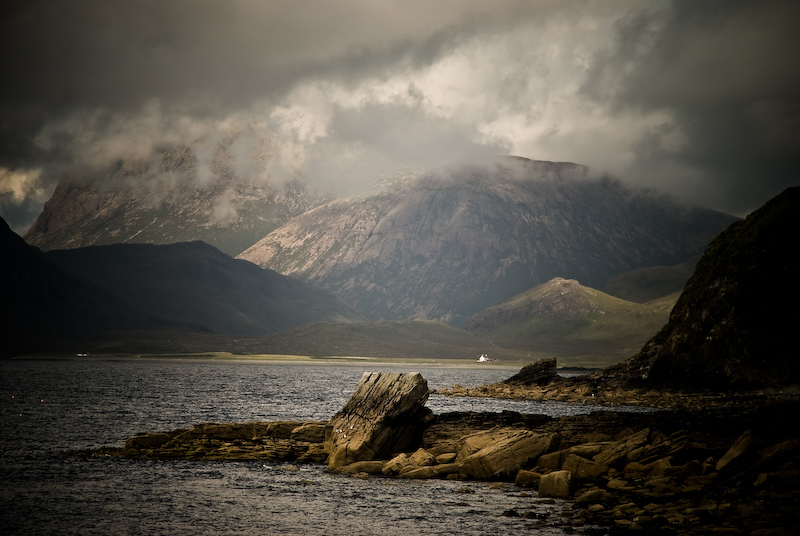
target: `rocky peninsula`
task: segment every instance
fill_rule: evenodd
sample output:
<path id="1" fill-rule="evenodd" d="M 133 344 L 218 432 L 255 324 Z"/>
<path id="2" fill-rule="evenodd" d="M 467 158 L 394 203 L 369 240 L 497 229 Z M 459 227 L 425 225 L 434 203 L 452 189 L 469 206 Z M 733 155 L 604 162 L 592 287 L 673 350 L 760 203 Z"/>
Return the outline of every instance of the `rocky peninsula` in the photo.
<path id="1" fill-rule="evenodd" d="M 512 484 L 533 497 L 554 497 L 570 501 L 570 524 L 576 527 L 602 527 L 605 533 L 692 534 L 797 534 L 800 528 L 796 506 L 800 497 L 800 437 L 786 418 L 800 409 L 800 396 L 754 393 L 733 396 L 661 395 L 651 392 L 620 390 L 598 397 L 604 403 L 672 402 L 673 407 L 647 412 L 596 411 L 583 415 L 559 418 L 513 413 L 447 413 L 436 416 L 424 406 L 429 394 L 426 380 L 418 373 L 366 373 L 342 410 L 325 422 L 298 422 L 202 423 L 188 429 L 142 434 L 129 438 L 123 447 L 69 453 L 82 456 L 232 461 L 267 460 L 287 465 L 308 463 L 327 464 L 329 472 L 358 477 L 439 478 Z M 598 394 L 574 389 L 575 381 L 557 379 L 540 386 L 503 382 L 470 390 L 451 389 L 452 396 L 517 396 L 597 404 Z M 525 517 L 527 512 L 510 510 L 497 514 Z"/>

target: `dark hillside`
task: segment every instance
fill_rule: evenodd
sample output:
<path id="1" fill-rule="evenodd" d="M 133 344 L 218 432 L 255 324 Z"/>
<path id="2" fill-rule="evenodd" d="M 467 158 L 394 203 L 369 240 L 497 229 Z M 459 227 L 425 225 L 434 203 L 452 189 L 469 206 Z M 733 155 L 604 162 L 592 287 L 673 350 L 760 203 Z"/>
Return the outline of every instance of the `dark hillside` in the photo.
<path id="1" fill-rule="evenodd" d="M 43 255 L 54 264 L 88 281 L 110 298 L 123 303 L 135 310 L 151 314 L 154 322 L 184 326 L 189 329 L 207 332 L 254 336 L 270 333 L 308 322 L 323 320 L 335 322 L 359 320 L 358 316 L 337 299 L 304 283 L 287 278 L 269 270 L 264 270 L 246 261 L 237 260 L 202 242 L 190 242 L 170 245 L 126 244 L 51 251 Z"/>
<path id="2" fill-rule="evenodd" d="M 96 348 L 140 348 L 137 340 L 157 342 L 145 344 L 152 352 L 181 347 L 177 340 L 189 341 L 198 337 L 213 343 L 211 350 L 226 350 L 232 341 L 231 337 L 264 335 L 309 322 L 345 322 L 362 320 L 351 309 L 329 294 L 244 261 L 236 260 L 201 242 L 160 246 L 137 244 L 122 244 L 43 253 L 26 243 L 0 219 L 0 278 L 0 321 L 4 330 L 0 357 L 43 351 L 83 352 Z"/>
<path id="3" fill-rule="evenodd" d="M 700 255 L 677 265 L 669 266 L 655 266 L 643 268 L 622 274 L 611 279 L 604 285 L 599 290 L 622 299 L 638 303 L 646 303 L 682 291 L 686 283 L 693 273 Z"/>
<path id="4" fill-rule="evenodd" d="M 631 382 L 659 387 L 702 389 L 744 389 L 800 383 L 800 349 L 795 335 L 800 323 L 800 256 L 796 253 L 800 232 L 800 188 L 789 188 L 741 222 L 734 223 L 711 242 L 671 313 L 669 323 L 631 361 L 606 372 L 606 376 L 627 376 Z"/>

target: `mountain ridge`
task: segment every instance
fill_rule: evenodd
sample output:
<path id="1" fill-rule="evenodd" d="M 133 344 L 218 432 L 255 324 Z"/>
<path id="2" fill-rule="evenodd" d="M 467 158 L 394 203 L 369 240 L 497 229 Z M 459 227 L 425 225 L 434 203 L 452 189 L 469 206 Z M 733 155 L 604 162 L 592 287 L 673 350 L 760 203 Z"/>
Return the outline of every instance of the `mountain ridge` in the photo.
<path id="1" fill-rule="evenodd" d="M 161 244 L 201 240 L 232 256 L 241 252 L 256 241 L 294 216 L 321 202 L 323 198 L 309 194 L 299 179 L 288 180 L 282 186 L 265 171 L 247 174 L 236 168 L 233 141 L 228 140 L 219 144 L 207 169 L 201 167 L 196 146 L 163 147 L 144 159 L 131 159 L 99 173 L 103 180 L 87 176 L 63 176 L 35 222 L 24 236 L 26 242 L 44 251 L 120 243 L 141 242 Z M 256 155 L 259 162 L 267 157 Z"/>
<path id="2" fill-rule="evenodd" d="M 57 348 L 91 346 L 93 340 L 113 334 L 114 339 L 135 339 L 147 332 L 173 331 L 187 337 L 194 335 L 256 336 L 274 332 L 303 323 L 324 320 L 339 322 L 362 321 L 360 317 L 337 298 L 308 285 L 227 255 L 212 246 L 199 241 L 169 245 L 123 244 L 41 252 L 11 231 L 3 220 L 0 241 L 4 255 L 2 317 L 5 326 L 12 328 L 3 349 L 4 355 Z"/>
<path id="3" fill-rule="evenodd" d="M 392 191 L 327 203 L 292 219 L 237 256 L 304 280 L 340 296 L 368 320 L 413 318 L 437 320 L 460 327 L 472 314 L 555 277 L 578 279 L 594 287 L 621 273 L 649 265 L 676 264 L 701 253 L 710 239 L 736 218 L 706 209 L 684 205 L 671 197 L 629 188 L 608 177 L 592 177 L 588 168 L 574 164 L 534 161 L 516 157 L 501 157 L 488 162 L 446 166 L 426 174 Z"/>

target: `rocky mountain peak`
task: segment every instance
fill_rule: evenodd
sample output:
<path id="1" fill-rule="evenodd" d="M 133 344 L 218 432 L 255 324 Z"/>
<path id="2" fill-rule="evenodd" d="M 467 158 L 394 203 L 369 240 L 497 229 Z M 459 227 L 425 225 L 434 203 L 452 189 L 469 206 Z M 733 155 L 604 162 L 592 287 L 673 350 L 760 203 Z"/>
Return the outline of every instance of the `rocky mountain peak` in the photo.
<path id="1" fill-rule="evenodd" d="M 706 209 L 685 206 L 674 199 L 626 187 L 613 179 L 591 176 L 587 168 L 570 163 L 540 162 L 507 156 L 484 162 L 449 165 L 427 173 L 395 190 L 326 204 L 298 217 L 263 238 L 239 257 L 315 284 L 338 295 L 370 320 L 411 318 L 439 320 L 461 327 L 470 315 L 555 277 L 574 278 L 590 286 L 599 286 L 613 276 L 642 266 L 675 264 L 700 253 L 711 238 L 735 218 Z"/>
<path id="2" fill-rule="evenodd" d="M 24 238 L 44 251 L 131 242 L 165 244 L 183 241 L 202 240 L 231 255 L 237 255 L 256 241 L 294 216 L 322 202 L 322 197 L 309 194 L 300 178 L 285 182 L 276 180 L 264 169 L 244 169 L 237 163 L 236 150 L 227 139 L 210 151 L 193 146 L 161 147 L 148 156 L 119 162 L 111 168 L 94 172 L 93 176 L 63 176 L 38 218 Z M 247 162 L 257 162 L 261 159 L 256 155 Z"/>

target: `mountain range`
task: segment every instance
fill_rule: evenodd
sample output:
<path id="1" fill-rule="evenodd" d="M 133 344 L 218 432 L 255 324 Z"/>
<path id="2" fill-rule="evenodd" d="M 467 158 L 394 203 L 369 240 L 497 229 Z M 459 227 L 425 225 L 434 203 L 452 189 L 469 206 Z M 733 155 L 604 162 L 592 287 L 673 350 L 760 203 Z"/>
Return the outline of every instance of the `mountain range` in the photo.
<path id="1" fill-rule="evenodd" d="M 196 164 L 188 150 L 172 150 L 147 165 L 121 164 L 108 187 L 64 179 L 25 238 L 46 252 L 9 237 L 4 244 L 28 260 L 11 265 L 36 265 L 38 288 L 19 287 L 3 313 L 34 339 L 95 341 L 95 348 L 150 351 L 226 350 L 243 352 L 426 357 L 467 357 L 487 351 L 507 358 L 555 355 L 614 363 L 634 352 L 667 320 L 668 312 L 708 241 L 736 218 L 700 207 L 687 206 L 668 196 L 627 187 L 609 177 L 596 177 L 584 166 L 507 157 L 446 166 L 369 195 L 319 204 L 297 187 L 294 197 L 270 195 L 266 186 L 247 186 L 220 160 L 217 169 L 224 180 L 202 187 L 194 176 Z M 134 183 L 157 172 L 170 174 L 181 187 L 169 190 L 160 201 Z M 212 223 L 222 200 L 235 200 L 229 221 Z M 198 235 L 227 245 L 227 253 L 200 241 L 178 242 Z M 31 277 L 17 273 L 8 277 L 31 281 Z M 269 233 L 253 244 L 255 233 Z M 228 256 L 244 249 L 237 261 Z"/>
<path id="2" fill-rule="evenodd" d="M 76 347 L 76 343 L 98 347 L 98 339 L 119 340 L 151 338 L 154 331 L 184 338 L 195 336 L 255 337 L 314 321 L 349 322 L 363 320 L 352 309 L 328 293 L 242 260 L 237 260 L 202 242 L 179 243 L 170 245 L 122 244 L 42 252 L 22 241 L 4 222 L 0 232 L 0 246 L 4 254 L 2 277 L 3 284 L 2 321 L 7 333 L 3 353 Z"/>
<path id="3" fill-rule="evenodd" d="M 587 168 L 575 164 L 534 161 L 515 157 L 500 157 L 484 162 L 455 164 L 435 170 L 386 192 L 329 202 L 292 219 L 240 254 L 239 258 L 305 281 L 339 296 L 368 320 L 397 319 L 437 320 L 462 328 L 470 316 L 556 277 L 578 280 L 583 285 L 598 288 L 617 275 L 653 265 L 676 265 L 702 253 L 709 240 L 737 218 L 704 208 L 684 204 L 671 197 L 628 187 L 608 177 L 593 177 Z"/>
<path id="4" fill-rule="evenodd" d="M 321 202 L 323 198 L 308 194 L 302 182 L 293 179 L 280 186 L 267 174 L 237 169 L 233 138 L 220 142 L 209 162 L 200 167 L 198 147 L 180 146 L 159 149 L 148 158 L 121 162 L 98 180 L 87 177 L 63 176 L 32 227 L 24 236 L 26 242 L 44 251 L 121 243 L 145 243 L 164 244 L 201 240 L 233 257 L 294 216 Z M 261 161 L 258 153 L 247 160 L 251 163 Z"/>

